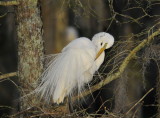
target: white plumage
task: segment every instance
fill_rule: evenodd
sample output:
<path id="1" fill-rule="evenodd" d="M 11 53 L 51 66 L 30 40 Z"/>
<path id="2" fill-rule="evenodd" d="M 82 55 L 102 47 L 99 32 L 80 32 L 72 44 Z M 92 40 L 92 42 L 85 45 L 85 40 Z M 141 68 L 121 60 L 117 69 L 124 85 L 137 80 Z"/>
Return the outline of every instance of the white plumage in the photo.
<path id="1" fill-rule="evenodd" d="M 105 47 L 106 49 L 111 47 L 113 45 L 114 41 L 114 40 L 113 36 L 107 33 L 103 32 L 102 32 L 93 36 L 92 41 L 91 41 L 87 38 L 84 37 L 76 39 L 71 42 L 65 47 L 63 49 L 61 53 L 57 55 L 54 59 L 51 60 L 46 69 L 43 73 L 41 77 L 41 81 L 39 85 L 36 89 L 35 91 L 39 94 L 42 99 L 43 97 L 45 101 L 49 102 L 50 100 L 57 104 L 62 103 L 65 97 L 69 95 L 71 95 L 74 90 L 78 89 L 78 92 L 82 92 L 81 91 L 85 84 L 90 82 L 92 80 L 93 74 L 97 71 L 104 60 L 105 53 L 103 48 Z M 103 45 L 107 44 L 106 47 Z"/>

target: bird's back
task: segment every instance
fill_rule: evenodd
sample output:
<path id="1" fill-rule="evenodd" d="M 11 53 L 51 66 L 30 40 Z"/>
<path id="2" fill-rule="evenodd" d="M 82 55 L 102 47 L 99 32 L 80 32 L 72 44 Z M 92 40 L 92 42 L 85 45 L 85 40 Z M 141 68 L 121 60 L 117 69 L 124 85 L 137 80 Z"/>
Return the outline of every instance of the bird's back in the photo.
<path id="1" fill-rule="evenodd" d="M 79 38 L 78 38 L 70 42 L 67 46 L 63 48 L 62 52 L 63 52 L 69 49 L 91 49 L 95 50 L 95 47 L 91 40 L 87 38 L 83 37 Z"/>

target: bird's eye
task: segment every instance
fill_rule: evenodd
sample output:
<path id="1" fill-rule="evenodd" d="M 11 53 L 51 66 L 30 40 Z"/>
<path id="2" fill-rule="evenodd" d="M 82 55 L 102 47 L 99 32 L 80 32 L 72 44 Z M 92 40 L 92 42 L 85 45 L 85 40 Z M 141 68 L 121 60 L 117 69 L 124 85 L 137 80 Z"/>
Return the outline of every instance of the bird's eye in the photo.
<path id="1" fill-rule="evenodd" d="M 100 45 L 101 45 L 102 47 L 103 43 L 102 41 Z"/>

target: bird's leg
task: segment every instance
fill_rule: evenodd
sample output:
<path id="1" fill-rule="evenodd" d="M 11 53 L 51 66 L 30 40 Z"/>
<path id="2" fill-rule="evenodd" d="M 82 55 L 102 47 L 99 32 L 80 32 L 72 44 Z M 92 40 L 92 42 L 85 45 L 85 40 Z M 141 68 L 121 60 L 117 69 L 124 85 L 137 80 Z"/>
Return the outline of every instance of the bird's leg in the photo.
<path id="1" fill-rule="evenodd" d="M 68 108 L 69 112 L 72 113 L 73 113 L 73 105 L 72 100 L 70 94 L 67 98 Z"/>

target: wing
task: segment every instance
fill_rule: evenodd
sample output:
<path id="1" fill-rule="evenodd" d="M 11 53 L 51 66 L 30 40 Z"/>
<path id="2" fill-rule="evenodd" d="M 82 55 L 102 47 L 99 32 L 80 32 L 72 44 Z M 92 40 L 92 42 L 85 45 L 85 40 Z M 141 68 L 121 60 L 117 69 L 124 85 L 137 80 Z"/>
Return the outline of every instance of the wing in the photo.
<path id="1" fill-rule="evenodd" d="M 41 82 L 39 86 L 38 86 L 36 90 L 40 95 L 40 97 L 45 99 L 46 101 L 50 101 L 51 98 L 55 103 L 59 103 L 63 102 L 65 96 L 69 95 L 73 92 L 74 88 L 78 88 L 80 92 L 85 83 L 87 83 L 91 80 L 93 75 L 96 70 L 95 65 L 95 58 L 96 54 L 95 47 L 89 39 L 85 38 L 80 38 L 73 41 L 67 46 L 63 49 L 61 53 L 58 55 L 50 62 L 48 67 L 44 72 L 41 77 Z"/>

